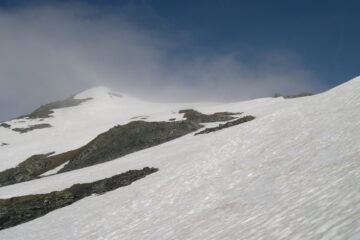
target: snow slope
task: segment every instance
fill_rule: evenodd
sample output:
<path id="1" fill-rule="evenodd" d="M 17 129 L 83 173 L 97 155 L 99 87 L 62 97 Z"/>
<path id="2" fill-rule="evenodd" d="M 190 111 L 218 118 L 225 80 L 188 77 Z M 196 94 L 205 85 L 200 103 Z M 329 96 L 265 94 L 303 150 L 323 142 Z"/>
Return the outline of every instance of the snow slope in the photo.
<path id="1" fill-rule="evenodd" d="M 44 193 L 65 188 L 79 182 L 89 182 L 111 176 L 132 169 L 137 169 L 147 166 L 160 168 L 158 172 L 128 186 L 102 195 L 89 197 L 32 221 L 0 232 L 0 239 L 216 239 L 360 239 L 360 121 L 360 76 L 327 92 L 315 96 L 285 100 L 281 98 L 268 98 L 229 104 L 188 104 L 204 113 L 223 111 L 244 112 L 258 117 L 253 121 L 209 134 L 195 136 L 191 134 L 164 144 L 125 156 L 113 161 L 41 179 L 0 188 L 0 197 L 4 198 L 33 193 Z M 89 101 L 78 106 L 76 111 L 70 108 L 56 111 L 56 117 L 52 119 L 54 128 L 31 133 L 38 141 L 46 144 L 41 150 L 46 151 L 55 148 L 59 151 L 77 147 L 113 124 L 123 123 L 136 114 L 149 115 L 151 120 L 166 120 L 175 114 L 171 112 L 181 109 L 181 104 L 165 105 L 140 102 L 127 108 L 119 102 L 113 109 L 108 99 L 109 106 L 90 107 L 86 110 L 80 110 L 93 103 Z M 43 135 L 43 139 L 36 135 L 46 131 L 51 131 L 65 138 L 64 143 L 54 139 L 51 135 Z M 88 128 L 65 120 L 74 119 L 76 114 Z M 102 110 L 104 114 L 100 119 L 89 116 Z M 1 163 L 4 155 L 8 157 L 11 150 L 1 150 Z M 21 145 L 20 139 L 13 137 L 11 143 Z M 61 132 L 65 125 L 71 126 L 72 131 Z M 94 89 L 84 95 L 107 91 Z M 34 152 L 41 143 L 27 148 Z M 117 116 L 116 109 L 121 107 L 125 108 Z M 5 160 L 1 167 L 12 165 Z M 1 129 L 0 136 L 5 136 L 5 131 Z M 21 161 L 19 156 L 15 161 Z"/>
<path id="2" fill-rule="evenodd" d="M 27 127 L 30 125 L 48 123 L 54 127 L 35 130 L 22 134 L 0 126 L 0 143 L 6 143 L 10 145 L 0 146 L 0 171 L 13 167 L 34 154 L 44 154 L 52 152 L 61 153 L 77 148 L 84 145 L 93 139 L 99 134 L 106 131 L 116 125 L 125 123 L 136 120 L 144 116 L 150 121 L 165 121 L 171 118 L 182 118 L 182 114 L 178 114 L 178 109 L 190 107 L 195 104 L 171 104 L 151 103 L 139 100 L 113 91 L 105 87 L 98 87 L 83 92 L 74 96 L 75 99 L 81 99 L 92 98 L 92 100 L 82 103 L 78 106 L 59 109 L 55 109 L 52 118 L 36 119 L 16 119 L 5 122 L 11 125 L 11 128 L 18 128 Z"/>

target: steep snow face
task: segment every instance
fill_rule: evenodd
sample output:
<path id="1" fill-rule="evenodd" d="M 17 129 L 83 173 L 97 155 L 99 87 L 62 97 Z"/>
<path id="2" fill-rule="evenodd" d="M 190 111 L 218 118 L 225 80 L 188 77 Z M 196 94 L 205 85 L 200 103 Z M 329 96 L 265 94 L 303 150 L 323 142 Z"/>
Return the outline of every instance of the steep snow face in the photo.
<path id="1" fill-rule="evenodd" d="M 265 99 L 230 104 L 192 105 L 196 109 L 205 113 L 223 111 L 244 112 L 258 117 L 253 121 L 216 132 L 197 136 L 192 134 L 158 146 L 128 155 L 110 162 L 33 181 L 0 188 L 0 194 L 2 198 L 33 193 L 42 193 L 65 188 L 75 183 L 90 182 L 133 169 L 149 166 L 160 168 L 158 172 L 129 186 L 98 196 L 92 196 L 30 222 L 0 232 L 0 239 L 189 239 L 360 239 L 360 137 L 360 77 L 329 91 L 310 97 L 285 100 L 281 98 Z M 152 117 L 169 116 L 165 110 L 161 116 L 160 111 Z M 81 136 L 84 132 L 77 132 L 73 135 Z"/>

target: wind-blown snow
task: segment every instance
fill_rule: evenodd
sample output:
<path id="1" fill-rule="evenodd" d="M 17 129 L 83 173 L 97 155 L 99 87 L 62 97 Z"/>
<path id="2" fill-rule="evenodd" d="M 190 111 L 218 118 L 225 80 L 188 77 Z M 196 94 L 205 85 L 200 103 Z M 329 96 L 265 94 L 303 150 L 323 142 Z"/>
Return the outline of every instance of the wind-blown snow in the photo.
<path id="1" fill-rule="evenodd" d="M 0 194 L 2 198 L 33 193 L 42 193 L 63 189 L 75 183 L 90 182 L 117 174 L 130 169 L 138 169 L 147 166 L 160 168 L 158 172 L 123 188 L 98 196 L 91 196 L 65 208 L 59 209 L 35 220 L 0 232 L 0 239 L 213 239 L 360 239 L 360 125 L 360 78 L 356 78 L 330 91 L 310 97 L 285 100 L 281 98 L 272 99 L 268 98 L 245 102 L 226 104 L 192 105 L 197 110 L 207 113 L 222 111 L 242 112 L 256 116 L 255 120 L 216 132 L 197 136 L 189 135 L 155 147 L 131 154 L 113 161 L 78 170 L 1 188 Z M 117 119 L 106 120 L 105 116 L 95 119 L 89 118 L 89 125 L 95 128 L 90 134 L 85 132 L 90 129 L 79 127 L 79 131 L 70 133 L 86 140 L 117 121 L 126 122 L 136 111 L 130 107 L 125 109 Z M 56 127 L 63 128 L 65 119 L 74 119 L 76 114 L 82 117 L 104 111 L 94 107 L 84 110 L 94 103 L 90 101 L 75 108 L 56 111 L 55 129 L 45 129 L 40 131 L 57 132 Z M 178 106 L 156 105 L 161 107 L 142 109 L 141 115 L 148 115 L 152 119 L 168 119 Z M 78 146 L 81 142 L 67 137 L 67 149 Z"/>

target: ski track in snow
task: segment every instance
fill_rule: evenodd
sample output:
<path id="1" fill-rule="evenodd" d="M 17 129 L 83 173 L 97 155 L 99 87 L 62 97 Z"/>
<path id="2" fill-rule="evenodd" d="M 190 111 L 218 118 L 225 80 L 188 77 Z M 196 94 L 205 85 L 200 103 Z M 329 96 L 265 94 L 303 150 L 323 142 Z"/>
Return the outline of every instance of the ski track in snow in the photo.
<path id="1" fill-rule="evenodd" d="M 69 150 L 80 146 L 114 125 L 129 122 L 131 117 L 142 115 L 151 116 L 147 121 L 166 120 L 173 117 L 181 120 L 182 114 L 172 113 L 184 108 L 192 108 L 204 113 L 224 111 L 242 112 L 256 116 L 255 120 L 216 132 L 197 136 L 190 134 L 167 143 L 131 154 L 110 162 L 40 179 L 0 188 L 0 198 L 60 190 L 77 183 L 90 182 L 112 176 L 131 169 L 139 169 L 147 166 L 160 168 L 158 172 L 127 186 L 99 196 L 94 195 L 29 222 L 0 232 L 0 239 L 149 239 L 275 239 L 360 239 L 360 122 L 360 77 L 331 90 L 315 96 L 285 100 L 281 98 L 267 98 L 228 104 L 171 104 L 167 105 L 142 102 L 128 97 L 113 99 L 106 94 L 108 90 L 101 88 L 93 89 L 76 96 L 80 98 L 91 96 L 95 98 L 76 107 L 56 110 L 55 117 L 44 121 L 52 124 L 54 128 L 38 130 L 21 135 L 0 127 L 0 142 L 7 142 L 11 145 L 0 148 L 1 168 L 12 167 L 32 154 Z"/>

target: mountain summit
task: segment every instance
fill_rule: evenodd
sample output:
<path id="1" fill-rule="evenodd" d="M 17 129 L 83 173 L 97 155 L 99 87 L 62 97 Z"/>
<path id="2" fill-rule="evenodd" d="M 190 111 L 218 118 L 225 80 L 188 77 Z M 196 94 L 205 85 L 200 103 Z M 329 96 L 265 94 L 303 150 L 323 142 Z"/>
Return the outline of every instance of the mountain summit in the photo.
<path id="1" fill-rule="evenodd" d="M 167 104 L 142 101 L 104 87 L 94 88 L 78 94 L 69 99 L 45 105 L 35 114 L 0 123 L 0 172 L 15 181 L 0 188 L 0 223 L 5 229 L 0 232 L 0 239 L 238 239 L 358 239 L 360 226 L 359 184 L 360 178 L 360 76 L 348 82 L 321 94 L 289 99 L 281 98 L 265 98 L 242 102 L 226 103 L 175 103 Z M 28 172 L 43 168 L 45 173 L 30 175 L 29 179 L 24 178 L 23 171 Z M 32 215 L 27 219 L 25 215 L 15 215 L 22 211 Z M 47 114 L 36 117 L 39 112 Z"/>

